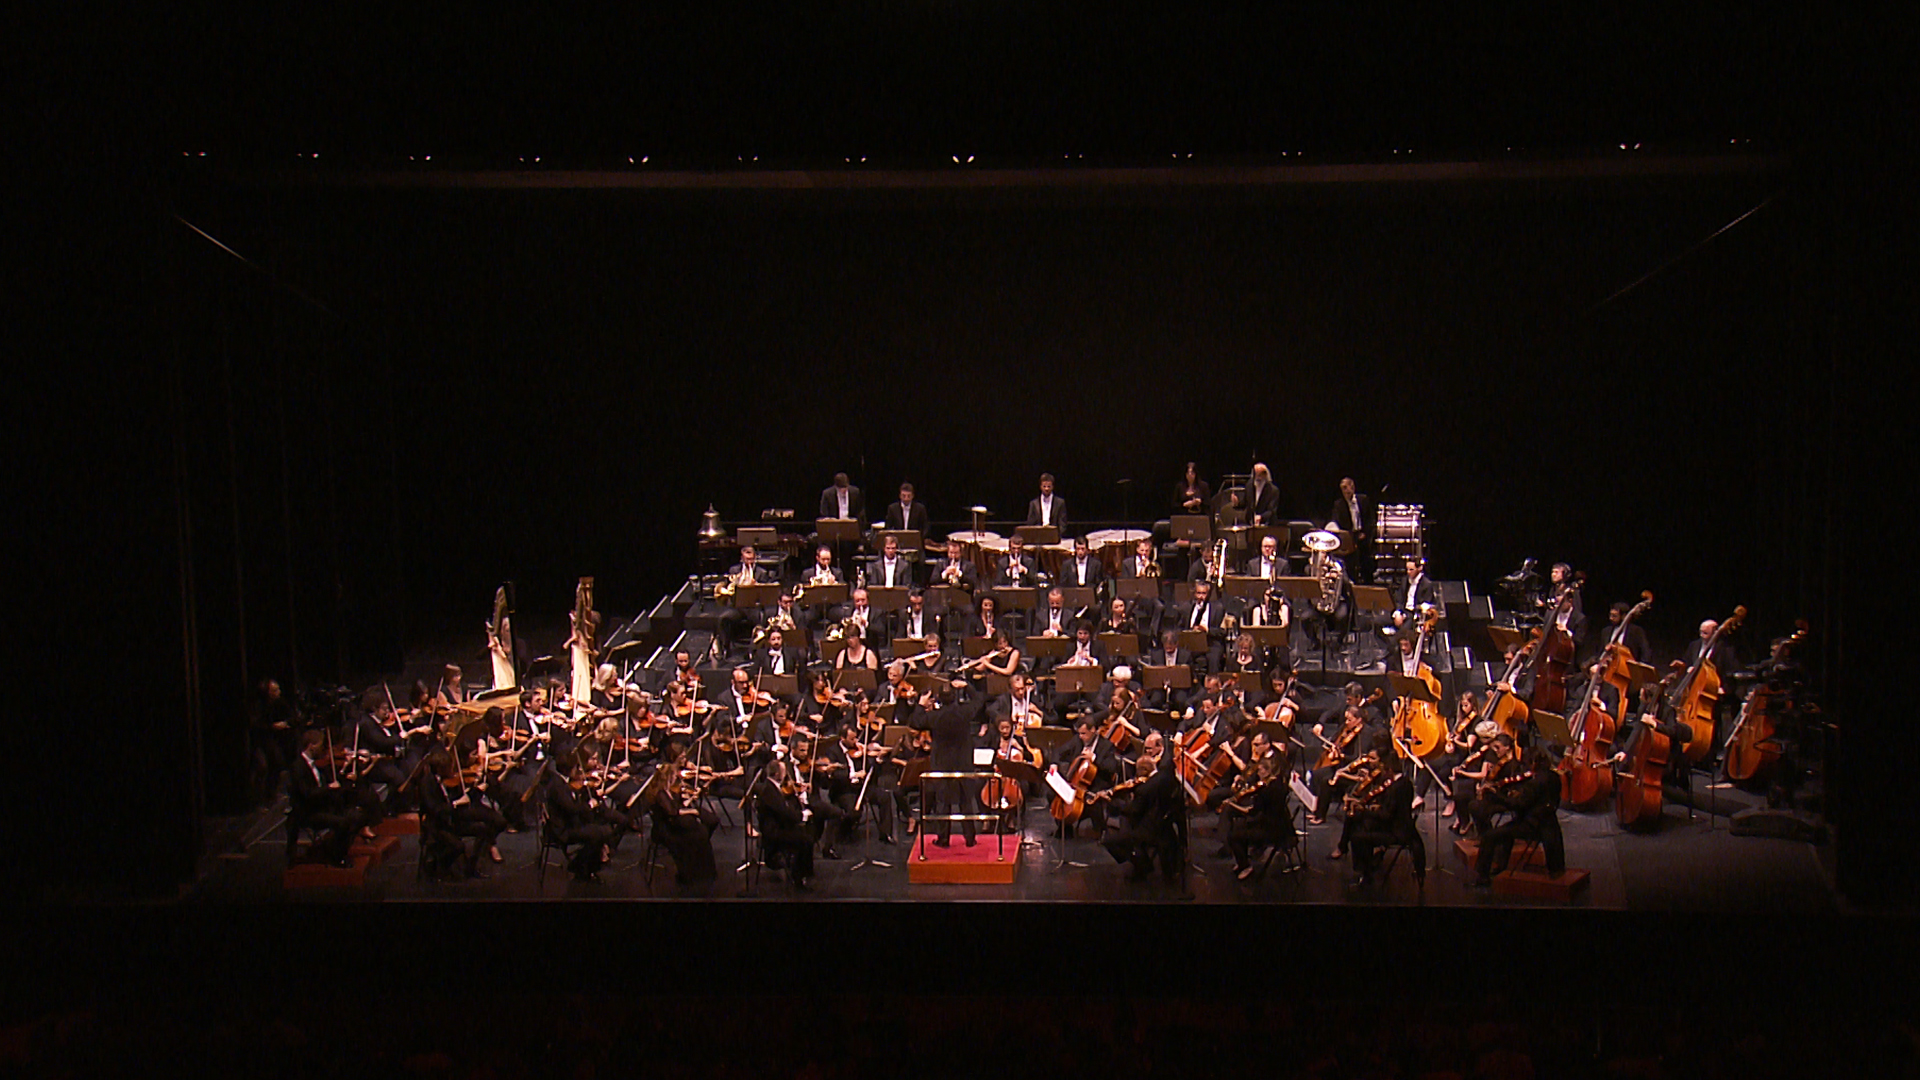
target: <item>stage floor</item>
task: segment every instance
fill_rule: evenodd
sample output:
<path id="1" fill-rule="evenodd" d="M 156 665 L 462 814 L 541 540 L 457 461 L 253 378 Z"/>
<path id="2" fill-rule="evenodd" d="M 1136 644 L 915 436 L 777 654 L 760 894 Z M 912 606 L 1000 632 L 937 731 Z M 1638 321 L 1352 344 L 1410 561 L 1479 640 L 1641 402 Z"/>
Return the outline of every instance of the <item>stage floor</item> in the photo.
<path id="1" fill-rule="evenodd" d="M 1328 858 L 1339 838 L 1339 820 L 1305 830 L 1306 870 L 1281 874 L 1277 860 L 1264 879 L 1242 883 L 1225 857 L 1212 815 L 1195 816 L 1190 866 L 1183 881 L 1167 882 L 1158 874 L 1137 882 L 1091 837 L 1060 842 L 1043 807 L 1028 808 L 1025 834 L 1004 836 L 1009 856 L 1021 862 L 1013 884 L 911 884 L 907 867 L 912 851 L 903 826 L 892 846 L 864 840 L 842 846 L 838 860 L 816 859 L 811 891 L 795 892 L 777 872 L 762 872 L 752 890 L 740 872 L 743 839 L 737 816 L 713 837 L 720 877 L 707 897 L 713 900 L 824 901 L 864 900 L 937 902 L 1291 904 L 1484 908 L 1569 906 L 1557 901 L 1517 898 L 1470 887 L 1472 873 L 1458 859 L 1444 821 L 1436 844 L 1431 806 L 1418 816 L 1432 870 L 1417 888 L 1406 857 L 1368 886 L 1356 886 L 1350 860 Z M 1822 914 L 1841 910 L 1832 885 L 1829 844 L 1731 835 L 1726 812 L 1752 804 L 1750 797 L 1720 791 L 1722 816 L 1669 804 L 1657 834 L 1634 834 L 1618 830 L 1609 814 L 1561 813 L 1568 867 L 1587 870 L 1590 883 L 1570 901 L 1573 908 L 1624 911 L 1676 910 L 1737 913 Z M 669 858 L 663 854 L 649 892 L 642 836 L 628 836 L 598 882 L 575 882 L 555 854 L 540 885 L 537 833 L 504 834 L 499 840 L 504 862 L 484 867 L 486 876 L 470 881 L 431 882 L 416 874 L 417 837 L 405 836 L 391 859 L 368 870 L 361 888 L 283 888 L 284 848 L 278 810 L 215 822 L 214 852 L 183 896 L 187 902 L 276 903 L 283 901 L 470 901 L 679 899 Z M 854 868 L 865 857 L 893 864 Z M 982 833 L 979 843 L 993 846 L 998 838 Z"/>

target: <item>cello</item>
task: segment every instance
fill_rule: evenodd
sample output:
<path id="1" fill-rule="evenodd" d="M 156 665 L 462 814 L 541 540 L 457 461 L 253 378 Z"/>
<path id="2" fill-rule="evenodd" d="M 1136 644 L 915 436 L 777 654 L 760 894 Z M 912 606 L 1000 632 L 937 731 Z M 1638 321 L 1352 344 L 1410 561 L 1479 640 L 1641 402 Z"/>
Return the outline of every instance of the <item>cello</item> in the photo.
<path id="1" fill-rule="evenodd" d="M 1404 754 L 1410 752 L 1413 757 L 1423 758 L 1440 748 L 1448 732 L 1435 702 L 1402 697 L 1392 723 L 1394 745 Z M 1430 633 L 1439 619 L 1438 609 L 1430 609 L 1424 614 L 1413 654 L 1416 676 L 1425 686 L 1436 702 L 1441 695 L 1441 684 L 1423 660 Z"/>
<path id="2" fill-rule="evenodd" d="M 1684 750 L 1691 764 L 1701 761 L 1712 751 L 1715 709 L 1722 689 L 1721 676 L 1711 657 L 1715 648 L 1727 633 L 1740 625 L 1748 612 L 1744 606 L 1736 606 L 1734 614 L 1719 625 L 1704 643 L 1692 665 L 1687 666 L 1675 692 L 1668 696 L 1673 719 L 1686 724 L 1693 732 Z"/>
<path id="3" fill-rule="evenodd" d="M 1572 732 L 1575 738 L 1575 748 L 1563 757 L 1558 767 L 1562 782 L 1562 798 L 1574 808 L 1585 808 L 1609 796 L 1613 787 L 1613 774 L 1610 760 L 1612 744 L 1617 733 L 1617 724 L 1599 699 L 1599 688 L 1604 685 L 1614 686 L 1623 709 L 1631 689 L 1630 654 L 1623 642 L 1628 624 L 1652 605 L 1651 591 L 1643 591 L 1641 601 L 1626 614 L 1614 631 L 1591 675 L 1582 705 L 1572 718 Z"/>
<path id="4" fill-rule="evenodd" d="M 1773 715 L 1773 703 L 1782 696 L 1780 690 L 1762 684 L 1754 688 L 1743 703 L 1738 720 L 1728 738 L 1724 762 L 1725 775 L 1730 781 L 1746 782 L 1770 769 L 1780 756 L 1781 748 L 1777 740 Z M 1796 632 L 1775 648 L 1792 648 L 1805 639 L 1809 631 L 1808 622 L 1798 619 Z"/>

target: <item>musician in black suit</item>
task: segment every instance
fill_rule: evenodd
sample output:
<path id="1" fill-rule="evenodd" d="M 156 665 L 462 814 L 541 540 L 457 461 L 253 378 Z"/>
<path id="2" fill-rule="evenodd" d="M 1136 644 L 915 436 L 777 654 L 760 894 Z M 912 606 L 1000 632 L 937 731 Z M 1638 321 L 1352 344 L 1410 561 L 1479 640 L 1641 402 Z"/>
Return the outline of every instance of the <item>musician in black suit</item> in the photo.
<path id="1" fill-rule="evenodd" d="M 963 680 L 955 680 L 921 704 L 909 720 L 909 727 L 930 732 L 932 749 L 929 772 L 965 772 L 973 769 L 972 752 L 985 736 L 984 718 L 985 700 Z M 946 778 L 931 784 L 929 806 L 924 812 L 935 815 L 963 815 L 972 813 L 979 804 L 969 797 L 979 785 Z M 936 827 L 936 845 L 949 847 L 952 821 L 939 820 Z M 966 845 L 975 846 L 976 823 L 969 819 L 961 823 Z"/>
<path id="2" fill-rule="evenodd" d="M 309 848 L 309 858 L 337 866 L 350 866 L 349 849 L 354 838 L 366 822 L 362 810 L 353 804 L 342 782 L 335 778 L 337 771 L 331 762 L 324 762 L 326 734 L 317 729 L 309 729 L 300 738 L 301 753 L 289 766 L 289 809 L 287 827 L 289 863 L 299 828 L 308 828 L 314 837 Z"/>
<path id="3" fill-rule="evenodd" d="M 1191 599 L 1175 611 L 1172 628 L 1180 630 L 1204 628 L 1208 632 L 1209 642 L 1204 671 L 1211 672 L 1219 671 L 1224 648 L 1222 624 L 1229 607 L 1225 599 L 1213 596 L 1211 582 L 1203 580 L 1194 583 Z"/>
<path id="4" fill-rule="evenodd" d="M 1391 613 L 1391 622 L 1396 631 L 1405 628 L 1409 622 L 1417 619 L 1422 608 L 1438 606 L 1437 585 L 1426 575 L 1424 559 L 1410 558 L 1404 562 L 1407 579 L 1406 585 L 1395 590 L 1396 609 Z"/>
<path id="5" fill-rule="evenodd" d="M 1034 587 L 1038 581 L 1038 569 L 1033 557 L 1025 553 L 1023 540 L 1017 535 L 1009 539 L 1009 550 L 1007 555 L 1000 557 L 997 563 L 996 573 L 992 584 L 997 587 L 1009 586 L 1027 588 Z"/>
<path id="6" fill-rule="evenodd" d="M 592 881 L 606 861 L 615 827 L 597 818 L 594 797 L 588 787 L 589 771 L 587 762 L 575 761 L 566 782 L 548 784 L 546 789 L 547 827 L 565 846 L 579 848 L 569 859 L 569 868 L 576 881 Z"/>
<path id="7" fill-rule="evenodd" d="M 1084 757 L 1091 759 L 1095 771 L 1088 790 L 1094 792 L 1111 788 L 1118 780 L 1121 768 L 1120 757 L 1112 742 L 1100 734 L 1090 718 L 1083 716 L 1075 722 L 1075 737 L 1057 748 L 1051 759 L 1063 779 L 1070 779 L 1079 760 Z M 1106 810 L 1104 803 L 1088 806 L 1085 818 L 1104 825 Z"/>
<path id="8" fill-rule="evenodd" d="M 813 874 L 813 838 L 806 827 L 810 814 L 795 792 L 787 790 L 789 779 L 788 764 L 784 759 L 771 760 L 752 791 L 760 835 L 762 858 L 771 865 L 785 855 L 790 880 L 796 890 L 807 891 Z"/>
<path id="9" fill-rule="evenodd" d="M 727 581 L 735 586 L 763 584 L 772 582 L 772 573 L 758 566 L 756 549 L 751 545 L 741 545 L 740 560 L 727 571 Z M 718 618 L 718 633 L 722 654 L 729 653 L 740 640 L 751 619 L 747 612 L 731 605 L 729 601 L 722 601 L 723 606 Z"/>
<path id="10" fill-rule="evenodd" d="M 778 629 L 770 629 L 767 634 L 766 643 L 755 655 L 758 674 L 787 675 L 799 675 L 805 671 L 805 657 L 803 651 L 786 643 L 784 632 Z"/>
<path id="11" fill-rule="evenodd" d="M 1145 749 L 1137 762 L 1136 779 L 1147 777 L 1134 793 L 1113 810 L 1123 823 L 1115 834 L 1102 843 L 1117 862 L 1130 863 L 1129 880 L 1142 880 L 1151 872 L 1153 860 L 1157 858 L 1165 881 L 1176 881 L 1184 863 L 1181 828 L 1184 793 L 1177 780 L 1163 735 L 1154 731 L 1145 738 Z"/>
<path id="12" fill-rule="evenodd" d="M 1357 886 L 1368 884 L 1378 867 L 1380 849 L 1390 845 L 1405 845 L 1416 884 L 1424 883 L 1426 869 L 1425 845 L 1413 817 L 1413 784 L 1405 772 L 1397 772 L 1384 789 L 1349 819 L 1346 833 L 1353 855 Z M 1558 776 L 1549 772 L 1556 784 Z"/>
<path id="13" fill-rule="evenodd" d="M 1270 579 L 1289 575 L 1288 563 L 1280 553 L 1277 538 L 1271 534 L 1261 538 L 1261 552 L 1248 560 L 1244 571 L 1247 576 Z"/>
<path id="14" fill-rule="evenodd" d="M 909 590 L 906 605 L 898 611 L 887 614 L 888 632 L 892 638 L 910 638 L 921 641 L 928 635 L 942 632 L 938 620 L 926 609 L 924 591 L 916 587 Z"/>
<path id="15" fill-rule="evenodd" d="M 1073 551 L 1071 556 L 1063 561 L 1056 584 L 1068 587 L 1099 588 L 1105 579 L 1105 570 L 1100 559 L 1091 556 L 1087 541 L 1083 536 L 1073 539 Z"/>
<path id="16" fill-rule="evenodd" d="M 864 499 L 860 488 L 851 485 L 846 473 L 836 473 L 833 484 L 823 490 L 820 500 L 818 517 L 824 519 L 844 519 L 865 520 Z"/>
<path id="17" fill-rule="evenodd" d="M 897 539 L 889 534 L 882 540 L 882 553 L 870 560 L 866 576 L 868 586 L 904 588 L 913 585 L 913 568 L 908 559 L 899 552 Z"/>
<path id="18" fill-rule="evenodd" d="M 1505 869 L 1516 839 L 1532 839 L 1540 841 L 1545 850 L 1548 872 L 1557 875 L 1565 870 L 1563 837 L 1556 817 L 1561 782 L 1552 762 L 1543 751 L 1535 750 L 1522 755 L 1518 762 L 1496 774 L 1496 786 L 1475 802 L 1487 805 L 1486 819 L 1497 813 L 1511 814 L 1504 822 L 1481 829 L 1474 887 L 1489 887 L 1492 874 Z"/>
<path id="19" fill-rule="evenodd" d="M 934 568 L 931 577 L 932 584 L 965 589 L 971 593 L 979 588 L 979 573 L 973 559 L 966 554 L 964 544 L 959 539 L 950 537 L 947 541 L 947 554 Z"/>
<path id="20" fill-rule="evenodd" d="M 912 483 L 903 483 L 899 490 L 899 502 L 889 504 L 885 518 L 887 531 L 916 531 L 926 540 L 929 529 L 929 512 L 924 504 L 916 501 Z"/>
<path id="21" fill-rule="evenodd" d="M 1369 496 L 1359 492 L 1352 477 L 1340 480 L 1340 495 L 1330 512 L 1328 522 L 1330 529 L 1347 534 L 1352 537 L 1355 547 L 1352 560 L 1351 575 L 1354 580 L 1364 583 L 1371 582 L 1371 570 L 1374 562 L 1372 529 L 1369 524 L 1375 517 L 1373 502 Z"/>
<path id="22" fill-rule="evenodd" d="M 1608 640 L 1615 633 L 1621 633 L 1621 641 L 1635 661 L 1642 663 L 1651 663 L 1651 649 L 1645 632 L 1637 622 L 1628 624 L 1623 633 L 1617 630 L 1633 606 L 1625 602 L 1615 602 L 1610 607 L 1608 613 L 1609 626 L 1615 629 L 1609 631 Z"/>
<path id="23" fill-rule="evenodd" d="M 1253 466 L 1246 496 L 1250 525 L 1273 525 L 1279 516 L 1280 493 L 1272 478 L 1270 471 L 1263 462 Z"/>
<path id="24" fill-rule="evenodd" d="M 1039 495 L 1030 501 L 1027 517 L 1024 524 L 1030 526 L 1052 525 L 1058 528 L 1063 535 L 1067 530 L 1067 514 L 1065 500 L 1054 493 L 1054 477 L 1049 473 L 1043 473 L 1039 480 Z"/>

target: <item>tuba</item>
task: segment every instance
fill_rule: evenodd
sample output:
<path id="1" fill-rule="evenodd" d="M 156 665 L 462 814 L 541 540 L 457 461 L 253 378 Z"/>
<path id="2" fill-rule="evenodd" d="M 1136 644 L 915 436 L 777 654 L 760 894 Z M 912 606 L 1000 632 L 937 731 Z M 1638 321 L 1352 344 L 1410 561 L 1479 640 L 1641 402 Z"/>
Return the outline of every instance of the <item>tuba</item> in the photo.
<path id="1" fill-rule="evenodd" d="M 1320 591 L 1313 599 L 1314 609 L 1324 615 L 1332 615 L 1339 603 L 1345 582 L 1344 565 L 1331 553 L 1339 547 L 1339 540 L 1333 533 L 1318 531 L 1307 534 L 1303 541 L 1310 553 L 1309 574 L 1320 582 Z"/>

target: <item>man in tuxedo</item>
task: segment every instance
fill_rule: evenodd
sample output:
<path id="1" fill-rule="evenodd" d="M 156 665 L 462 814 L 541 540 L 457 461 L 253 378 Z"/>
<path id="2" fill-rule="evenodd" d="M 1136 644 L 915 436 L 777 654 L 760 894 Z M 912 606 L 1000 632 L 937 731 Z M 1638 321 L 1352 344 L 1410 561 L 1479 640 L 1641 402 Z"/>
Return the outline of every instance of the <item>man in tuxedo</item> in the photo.
<path id="1" fill-rule="evenodd" d="M 822 544 L 816 548 L 815 560 L 812 566 L 802 575 L 801 584 L 808 585 L 844 584 L 844 579 L 840 573 L 833 565 L 833 550 L 830 545 Z"/>
<path id="2" fill-rule="evenodd" d="M 1339 481 L 1340 496 L 1329 515 L 1328 529 L 1351 535 L 1355 545 L 1354 556 L 1351 560 L 1350 575 L 1354 580 L 1364 583 L 1371 581 L 1371 569 L 1374 563 L 1372 530 L 1368 524 L 1374 517 L 1373 500 L 1358 491 L 1353 478 L 1347 477 Z"/>
<path id="3" fill-rule="evenodd" d="M 983 736 L 984 698 L 974 692 L 965 680 L 955 680 L 914 713 L 908 724 L 915 729 L 930 731 L 932 748 L 929 772 L 962 772 L 973 770 L 972 752 Z M 976 785 L 950 779 L 935 782 L 930 788 L 929 813 L 937 815 L 973 813 L 978 803 L 967 796 Z M 942 820 L 937 823 L 935 844 L 944 847 L 950 844 L 952 821 Z M 961 823 L 966 846 L 975 846 L 976 823 L 970 819 Z"/>
<path id="4" fill-rule="evenodd" d="M 1249 576 L 1270 579 L 1287 575 L 1287 563 L 1279 554 L 1277 537 L 1271 535 L 1262 537 L 1260 553 L 1247 562 L 1245 572 Z"/>
<path id="5" fill-rule="evenodd" d="M 720 648 L 723 654 L 729 653 L 742 638 L 742 632 L 752 621 L 748 612 L 727 603 L 718 616 L 718 632 Z M 772 574 L 758 565 L 756 549 L 751 545 L 741 545 L 740 560 L 728 570 L 727 580 L 735 584 L 764 584 L 771 581 Z"/>
<path id="6" fill-rule="evenodd" d="M 1641 663 L 1650 663 L 1651 649 L 1645 632 L 1637 622 L 1626 626 L 1621 642 L 1628 650 L 1634 660 Z M 1608 617 L 1610 629 L 1606 640 L 1611 641 L 1613 635 L 1620 632 L 1618 628 L 1626 617 L 1632 606 L 1625 602 L 1615 602 L 1609 608 Z"/>
<path id="7" fill-rule="evenodd" d="M 1412 621 L 1416 620 L 1424 607 L 1438 606 L 1437 586 L 1425 573 L 1424 559 L 1409 558 L 1404 563 L 1407 579 L 1406 587 L 1397 591 L 1397 608 L 1392 614 L 1392 623 L 1396 630 L 1404 628 Z"/>
<path id="8" fill-rule="evenodd" d="M 1033 614 L 1033 622 L 1029 629 L 1031 636 L 1062 637 L 1073 634 L 1075 620 L 1072 612 L 1065 609 L 1062 590 L 1058 586 L 1048 589 L 1045 606 Z"/>
<path id="9" fill-rule="evenodd" d="M 863 494 L 859 488 L 851 485 L 846 473 L 836 473 L 832 485 L 822 491 L 818 517 L 825 519 L 847 519 L 864 520 L 865 515 Z"/>
<path id="10" fill-rule="evenodd" d="M 961 588 L 971 593 L 979 588 L 979 573 L 973 559 L 967 556 L 962 541 L 951 536 L 947 541 L 946 557 L 939 561 L 932 573 L 932 584 Z"/>
<path id="11" fill-rule="evenodd" d="M 1205 670 L 1211 672 L 1219 670 L 1223 646 L 1220 636 L 1222 632 L 1222 621 L 1226 613 L 1225 601 L 1212 595 L 1212 582 L 1201 580 L 1193 584 L 1192 599 L 1178 610 L 1174 626 L 1179 629 L 1206 629 L 1210 637 Z"/>
<path id="12" fill-rule="evenodd" d="M 1054 477 L 1049 473 L 1043 473 L 1039 480 L 1039 495 L 1031 500 L 1025 524 L 1031 526 L 1053 525 L 1064 534 L 1067 528 L 1066 501 L 1054 494 Z"/>
<path id="13" fill-rule="evenodd" d="M 999 559 L 994 586 L 1031 588 L 1037 584 L 1038 573 L 1037 566 L 1032 556 L 1025 553 L 1023 540 L 1017 535 L 1009 539 L 1009 553 Z"/>
<path id="14" fill-rule="evenodd" d="M 799 675 L 804 667 L 804 659 L 798 649 L 786 644 L 783 632 L 777 628 L 768 631 L 765 646 L 758 657 L 760 674 L 786 675 Z"/>
<path id="15" fill-rule="evenodd" d="M 888 506 L 885 520 L 888 531 L 916 531 L 926 540 L 929 529 L 929 514 L 925 505 L 916 501 L 914 487 L 911 483 L 903 483 L 899 490 L 899 501 Z"/>
<path id="16" fill-rule="evenodd" d="M 908 588 L 912 583 L 912 566 L 899 551 L 896 537 L 889 535 L 883 539 L 881 555 L 874 558 L 867 576 L 868 586 Z"/>
<path id="17" fill-rule="evenodd" d="M 905 608 L 890 615 L 890 630 L 892 637 L 922 640 L 930 633 L 938 633 L 939 629 L 933 616 L 926 611 L 924 591 L 916 587 L 909 591 Z"/>
<path id="18" fill-rule="evenodd" d="M 315 836 L 308 852 L 311 858 L 335 866 L 350 866 L 349 849 L 354 838 L 365 823 L 362 810 L 353 804 L 330 762 L 323 762 L 326 737 L 321 729 L 309 729 L 300 736 L 300 755 L 289 767 L 288 862 L 291 863 L 298 828 L 305 827 Z"/>
<path id="19" fill-rule="evenodd" d="M 775 758 L 768 765 L 752 792 L 757 814 L 763 857 L 772 863 L 784 855 L 790 881 L 796 890 L 806 891 L 813 874 L 814 839 L 808 828 L 811 812 L 797 795 L 783 790 L 788 778 L 788 762 Z"/>
<path id="20" fill-rule="evenodd" d="M 1151 872 L 1153 860 L 1157 858 L 1165 881 L 1176 882 L 1184 863 L 1180 816 L 1180 800 L 1184 798 L 1162 734 L 1153 731 L 1145 739 L 1145 749 L 1138 761 L 1138 777 L 1146 777 L 1145 782 L 1113 811 L 1123 823 L 1115 835 L 1102 843 L 1117 861 L 1130 864 L 1129 880 L 1142 880 Z"/>
<path id="21" fill-rule="evenodd" d="M 1153 550 L 1153 540 L 1144 538 L 1135 542 L 1134 554 L 1123 563 L 1121 573 L 1123 578 L 1136 578 L 1147 576 L 1147 569 L 1157 565 Z"/>
<path id="22" fill-rule="evenodd" d="M 1098 588 L 1104 581 L 1104 568 L 1100 561 L 1091 557 L 1085 537 L 1076 537 L 1073 542 L 1073 552 L 1071 557 L 1062 564 L 1058 583 L 1064 586 Z"/>
<path id="23" fill-rule="evenodd" d="M 795 631 L 788 634 L 788 645 L 792 647 L 805 641 L 815 620 L 815 612 L 811 609 L 797 605 L 794 601 L 794 589 L 785 587 L 779 592 L 774 607 L 762 607 L 757 622 L 758 627 L 788 629 Z"/>
<path id="24" fill-rule="evenodd" d="M 1264 463 L 1257 463 L 1253 467 L 1246 495 L 1250 525 L 1273 525 L 1278 517 L 1280 499 L 1279 492 L 1272 479 L 1270 471 Z"/>

